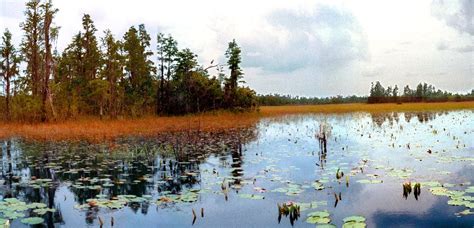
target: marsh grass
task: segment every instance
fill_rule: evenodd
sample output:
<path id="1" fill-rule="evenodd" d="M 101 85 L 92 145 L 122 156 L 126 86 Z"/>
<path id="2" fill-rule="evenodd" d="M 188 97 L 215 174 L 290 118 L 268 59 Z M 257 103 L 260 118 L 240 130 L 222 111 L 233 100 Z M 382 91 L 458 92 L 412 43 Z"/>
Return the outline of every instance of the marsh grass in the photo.
<path id="1" fill-rule="evenodd" d="M 367 112 L 372 113 L 398 111 L 436 111 L 466 109 L 470 109 L 474 110 L 474 102 L 446 102 L 444 103 L 418 103 L 396 104 L 362 104 L 360 103 L 352 104 L 309 105 L 305 106 L 268 106 L 260 107 L 258 112 L 237 113 L 225 112 L 216 112 L 193 115 L 173 117 L 162 117 L 148 116 L 136 119 L 102 120 L 92 117 L 84 117 L 74 120 L 32 124 L 30 123 L 0 123 L 0 138 L 19 137 L 36 140 L 74 140 L 105 141 L 117 138 L 131 135 L 140 136 L 152 136 L 164 132 L 187 131 L 194 131 L 215 132 L 248 127 L 256 124 L 261 118 L 268 117 L 274 117 L 291 114 L 318 113 L 334 113 Z"/>

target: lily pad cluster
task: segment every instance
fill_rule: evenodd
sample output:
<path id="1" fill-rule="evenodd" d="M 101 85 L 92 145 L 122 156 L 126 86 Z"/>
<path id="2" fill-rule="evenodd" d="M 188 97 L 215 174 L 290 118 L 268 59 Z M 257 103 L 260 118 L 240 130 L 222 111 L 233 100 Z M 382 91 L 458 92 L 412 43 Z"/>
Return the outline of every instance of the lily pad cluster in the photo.
<path id="1" fill-rule="evenodd" d="M 474 214 L 474 212 L 470 210 L 474 208 L 474 186 L 470 186 L 468 187 L 464 190 L 450 190 L 444 185 L 440 186 L 435 186 L 430 188 L 429 191 L 434 195 L 441 196 L 445 196 L 450 197 L 446 204 L 453 206 L 463 206 L 467 209 L 455 214 L 460 215 L 470 215 Z"/>
<path id="2" fill-rule="evenodd" d="M 129 204 L 138 203 L 138 204 L 151 201 L 152 196 L 145 196 L 139 197 L 135 195 L 119 195 L 116 197 L 111 198 L 113 199 L 107 199 L 105 195 L 97 195 L 101 198 L 93 198 L 86 200 L 87 203 L 75 206 L 76 209 L 87 209 L 96 207 L 101 208 L 116 209 L 120 209 L 124 207 Z"/>
<path id="3" fill-rule="evenodd" d="M 0 218 L 0 224 L 6 224 L 6 220 L 13 220 L 23 218 L 20 222 L 31 225 L 43 223 L 44 219 L 39 217 L 49 212 L 56 212 L 56 209 L 52 208 L 48 208 L 46 204 L 34 202 L 35 203 L 28 203 L 21 201 L 16 198 L 6 198 L 0 201 L 0 212 L 3 218 Z M 25 218 L 27 214 L 33 215 L 33 217 Z"/>

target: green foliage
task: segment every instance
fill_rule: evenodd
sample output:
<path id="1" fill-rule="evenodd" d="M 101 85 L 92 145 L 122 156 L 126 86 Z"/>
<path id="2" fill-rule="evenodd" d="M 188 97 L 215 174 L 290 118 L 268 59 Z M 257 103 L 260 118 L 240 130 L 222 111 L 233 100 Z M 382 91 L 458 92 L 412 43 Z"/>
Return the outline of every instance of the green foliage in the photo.
<path id="1" fill-rule="evenodd" d="M 291 105 L 304 105 L 327 104 L 331 104 L 354 103 L 363 103 L 367 102 L 367 97 L 351 96 L 344 97 L 342 96 L 338 96 L 322 98 L 314 97 L 305 97 L 285 95 L 275 94 L 271 94 L 267 95 L 258 95 L 258 104 L 268 106 Z"/>
<path id="2" fill-rule="evenodd" d="M 233 41 L 228 44 L 228 48 L 225 54 L 228 60 L 227 62 L 228 66 L 231 71 L 230 77 L 226 80 L 225 85 L 225 99 L 227 107 L 239 107 L 236 100 L 237 99 L 237 94 L 238 80 L 242 78 L 243 73 L 240 67 L 241 59 L 241 50 L 234 39 Z"/>
<path id="3" fill-rule="evenodd" d="M 41 12 L 41 8 L 40 1 L 35 0 L 31 0 L 26 3 L 26 9 L 24 13 L 26 17 L 25 22 L 21 23 L 20 26 L 24 32 L 24 34 L 21 46 L 22 53 L 24 57 L 27 64 L 26 69 L 25 81 L 27 86 L 27 89 L 32 92 L 32 95 L 35 96 L 39 95 L 40 91 L 41 79 L 40 75 L 41 53 L 40 54 L 42 40 L 41 36 L 42 26 L 41 24 L 44 16 Z"/>
<path id="4" fill-rule="evenodd" d="M 125 87 L 126 95 L 126 105 L 130 108 L 129 111 L 133 116 L 141 115 L 148 110 L 145 109 L 153 104 L 153 100 L 154 80 L 151 74 L 155 71 L 152 61 L 147 58 L 153 54 L 146 48 L 149 48 L 150 42 L 150 37 L 146 31 L 144 25 L 140 25 L 138 30 L 132 26 L 124 36 L 124 43 L 123 48 L 126 54 L 125 67 L 128 82 Z"/>
<path id="5" fill-rule="evenodd" d="M 368 103 L 375 103 L 398 102 L 436 102 L 453 101 L 474 100 L 472 93 L 463 95 L 459 94 L 453 94 L 446 91 L 441 91 L 440 89 L 436 89 L 433 85 L 429 85 L 426 83 L 419 83 L 414 91 L 407 84 L 404 88 L 403 95 L 398 97 L 398 86 L 395 85 L 393 91 L 390 86 L 385 89 L 378 80 L 375 85 L 375 87 L 373 82 L 370 91 L 370 95 L 368 98 Z"/>
<path id="6" fill-rule="evenodd" d="M 6 120 L 11 120 L 11 80 L 19 74 L 19 70 L 20 58 L 16 50 L 11 41 L 12 34 L 6 29 L 2 37 L 2 42 L 0 45 L 0 82 L 3 81 L 5 94 L 5 107 L 4 111 Z"/>
<path id="7" fill-rule="evenodd" d="M 24 34 L 21 49 L 26 65 L 25 74 L 17 77 L 20 59 L 15 57 L 16 65 L 12 66 L 9 76 L 13 86 L 7 90 L 13 94 L 11 100 L 1 99 L 0 107 L 12 106 L 9 112 L 14 119 L 25 121 L 45 120 L 57 116 L 62 119 L 73 118 L 79 115 L 96 115 L 113 118 L 120 116 L 140 116 L 154 112 L 160 115 L 193 113 L 225 108 L 242 110 L 253 109 L 257 104 L 255 92 L 249 88 L 237 86 L 243 75 L 241 67 L 241 50 L 235 40 L 231 41 L 225 54 L 230 75 L 226 77 L 221 63 L 206 67 L 199 65 L 197 55 L 187 48 L 179 50 L 177 41 L 170 35 L 158 34 L 156 50 L 157 65 L 152 60 L 154 53 L 150 49 L 152 40 L 143 24 L 130 27 L 121 40 L 115 39 L 110 30 L 106 30 L 99 40 L 96 35 L 97 30 L 90 15 L 84 14 L 82 20 L 82 28 L 61 53 L 53 50 L 52 45 L 57 38 L 59 28 L 53 26 L 54 15 L 57 11 L 50 1 L 44 3 L 34 0 L 26 2 L 25 21 L 21 24 Z M 212 77 L 207 70 L 217 66 L 218 74 Z"/>

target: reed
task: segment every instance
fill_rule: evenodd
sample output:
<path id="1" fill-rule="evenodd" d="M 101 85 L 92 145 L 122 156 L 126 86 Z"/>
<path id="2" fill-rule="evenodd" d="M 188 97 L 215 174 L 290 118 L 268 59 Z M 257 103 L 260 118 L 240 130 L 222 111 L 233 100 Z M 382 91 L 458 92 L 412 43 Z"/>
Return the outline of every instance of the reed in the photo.
<path id="1" fill-rule="evenodd" d="M 223 111 L 183 116 L 171 117 L 166 117 L 146 116 L 141 118 L 133 119 L 101 120 L 95 117 L 83 117 L 73 120 L 60 121 L 47 123 L 0 123 L 0 138 L 21 137 L 26 139 L 41 140 L 84 140 L 100 142 L 130 135 L 141 136 L 151 136 L 165 132 L 188 131 L 199 131 L 212 132 L 249 127 L 255 125 L 261 118 L 270 117 L 276 117 L 284 115 L 311 113 L 334 113 L 365 112 L 374 113 L 396 111 L 440 111 L 465 109 L 474 110 L 474 102 L 445 102 L 443 103 L 417 103 L 395 104 L 341 104 L 319 105 L 295 106 L 268 106 L 260 107 L 259 111 L 254 112 L 236 113 Z"/>

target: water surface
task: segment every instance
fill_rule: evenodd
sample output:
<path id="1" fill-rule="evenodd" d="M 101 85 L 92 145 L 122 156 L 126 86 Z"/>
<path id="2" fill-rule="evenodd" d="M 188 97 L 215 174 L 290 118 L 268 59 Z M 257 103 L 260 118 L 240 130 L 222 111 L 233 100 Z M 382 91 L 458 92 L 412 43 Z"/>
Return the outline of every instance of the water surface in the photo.
<path id="1" fill-rule="evenodd" d="M 284 215 L 279 222 L 277 205 L 290 201 L 302 206 L 300 216 L 292 225 L 298 227 L 315 227 L 306 221 L 310 212 L 329 211 L 330 223 L 341 228 L 345 217 L 356 215 L 365 217 L 367 227 L 472 227 L 474 223 L 474 208 L 474 191 L 468 190 L 474 184 L 474 111 L 466 110 L 449 112 L 397 113 L 376 114 L 358 113 L 335 115 L 296 115 L 262 120 L 251 128 L 219 133 L 189 132 L 161 135 L 151 139 L 129 138 L 102 145 L 93 145 L 83 142 L 27 142 L 20 139 L 5 140 L 1 143 L 2 155 L 0 196 L 4 199 L 0 205 L 0 218 L 19 217 L 9 220 L 13 227 L 28 226 L 20 221 L 31 216 L 45 219 L 39 226 L 60 227 L 73 227 L 98 226 L 102 220 L 105 227 L 110 227 L 112 218 L 116 227 L 224 227 L 290 227 L 292 221 Z M 402 184 L 406 182 L 421 183 L 421 194 L 416 196 L 413 191 L 404 195 Z M 322 126 L 326 126 L 327 146 L 326 153 L 315 136 Z M 5 205 L 32 205 L 33 201 L 43 203 L 43 206 L 16 209 Z M 8 198 L 16 198 L 20 201 L 7 204 Z M 47 212 L 35 209 L 52 208 Z M 336 173 L 345 175 L 338 179 Z"/>

